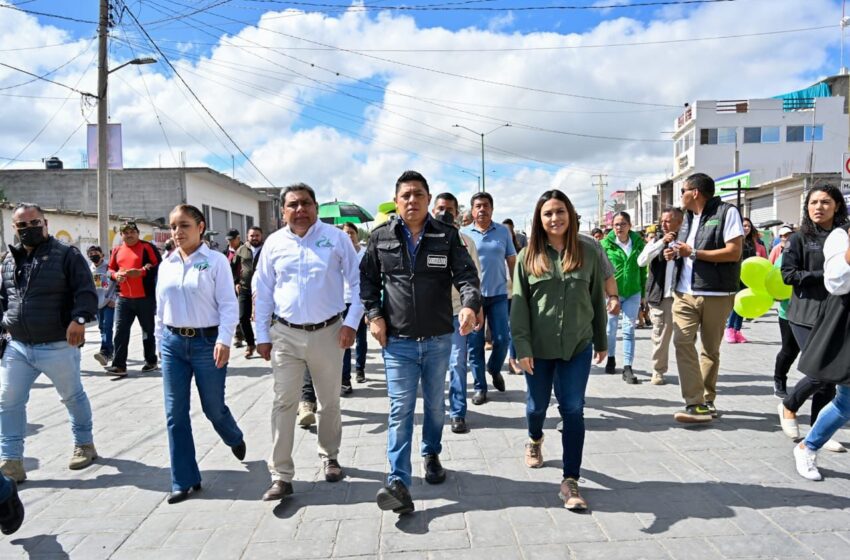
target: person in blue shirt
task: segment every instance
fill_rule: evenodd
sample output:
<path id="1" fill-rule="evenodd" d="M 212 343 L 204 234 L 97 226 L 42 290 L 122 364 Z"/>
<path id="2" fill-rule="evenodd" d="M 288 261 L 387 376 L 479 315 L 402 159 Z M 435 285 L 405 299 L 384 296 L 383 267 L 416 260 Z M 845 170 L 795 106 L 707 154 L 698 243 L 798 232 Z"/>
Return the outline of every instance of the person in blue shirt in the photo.
<path id="1" fill-rule="evenodd" d="M 516 258 L 516 251 L 510 230 L 503 225 L 492 221 L 494 204 L 492 196 L 486 192 L 479 192 L 472 196 L 470 205 L 474 222 L 461 230 L 474 241 L 479 257 L 481 268 L 481 289 L 484 313 L 491 332 L 493 350 L 486 365 L 486 370 L 491 374 L 494 387 L 501 392 L 505 391 L 505 383 L 501 372 L 510 344 L 508 301 L 508 274 L 513 275 Z M 485 369 L 485 329 L 471 333 L 469 341 L 469 361 L 474 380 L 473 404 L 480 405 L 487 401 L 487 384 Z"/>

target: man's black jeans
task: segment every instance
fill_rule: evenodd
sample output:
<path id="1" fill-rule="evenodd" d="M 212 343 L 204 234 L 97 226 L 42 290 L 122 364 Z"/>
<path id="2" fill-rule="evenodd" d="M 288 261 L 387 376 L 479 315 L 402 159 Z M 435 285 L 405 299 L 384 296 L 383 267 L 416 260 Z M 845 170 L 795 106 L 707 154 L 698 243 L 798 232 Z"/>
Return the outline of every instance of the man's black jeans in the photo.
<path id="1" fill-rule="evenodd" d="M 126 369 L 131 326 L 137 318 L 141 327 L 145 362 L 149 364 L 157 364 L 155 336 L 154 338 L 156 301 L 154 297 L 137 298 L 135 299 L 119 297 L 116 309 L 114 344 L 115 348 L 115 353 L 112 366 Z"/>

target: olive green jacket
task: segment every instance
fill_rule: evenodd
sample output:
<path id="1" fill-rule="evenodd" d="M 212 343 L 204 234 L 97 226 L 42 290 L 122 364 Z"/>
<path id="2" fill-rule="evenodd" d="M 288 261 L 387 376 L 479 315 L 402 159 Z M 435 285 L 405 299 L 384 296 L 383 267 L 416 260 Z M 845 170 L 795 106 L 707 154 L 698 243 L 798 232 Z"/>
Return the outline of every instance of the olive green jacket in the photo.
<path id="1" fill-rule="evenodd" d="M 568 273 L 563 272 L 560 265 L 560 257 L 555 249 L 547 245 L 548 254 L 553 265 L 549 272 L 540 277 L 532 276 L 525 266 L 526 247 L 518 255 L 515 269 L 510 317 L 511 331 L 518 358 L 532 357 L 536 358 L 569 360 L 582 351 L 593 341 L 594 351 L 607 350 L 606 326 L 607 322 L 604 282 L 599 254 L 591 245 L 594 241 L 578 237 L 584 260 L 580 268 Z"/>

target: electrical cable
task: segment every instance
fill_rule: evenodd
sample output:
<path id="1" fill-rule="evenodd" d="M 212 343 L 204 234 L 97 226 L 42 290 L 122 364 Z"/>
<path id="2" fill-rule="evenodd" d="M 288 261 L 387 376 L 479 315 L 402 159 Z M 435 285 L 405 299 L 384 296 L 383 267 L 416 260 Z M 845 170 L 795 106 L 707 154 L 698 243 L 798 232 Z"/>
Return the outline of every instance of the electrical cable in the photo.
<path id="1" fill-rule="evenodd" d="M 11 69 L 16 70 L 34 77 L 35 79 L 9 86 L 0 87 L 0 91 L 12 89 L 32 83 L 38 80 L 44 80 L 66 88 L 69 86 L 47 79 L 46 77 L 53 74 L 72 63 L 86 52 L 91 46 L 95 38 L 93 36 L 87 46 L 69 60 L 57 67 L 41 75 L 37 75 L 22 69 L 0 62 L 0 64 Z M 84 92 L 78 92 L 83 95 L 91 95 Z"/>
<path id="2" fill-rule="evenodd" d="M 622 3 L 574 5 L 526 6 L 501 7 L 481 6 L 448 6 L 444 4 L 406 5 L 387 6 L 349 5 L 334 4 L 314 2 L 273 0 L 245 0 L 250 2 L 272 4 L 282 4 L 320 8 L 346 9 L 352 11 L 476 11 L 495 12 L 514 11 L 518 12 L 529 11 L 604 10 L 664 6 L 710 4 L 733 2 L 737 0 L 662 0 Z"/>
<path id="3" fill-rule="evenodd" d="M 98 25 L 98 22 L 71 17 L 58 14 L 47 13 L 43 12 L 20 8 L 14 5 L 6 4 L 0 4 L 0 8 L 5 8 L 33 15 L 70 21 L 88 24 Z"/>

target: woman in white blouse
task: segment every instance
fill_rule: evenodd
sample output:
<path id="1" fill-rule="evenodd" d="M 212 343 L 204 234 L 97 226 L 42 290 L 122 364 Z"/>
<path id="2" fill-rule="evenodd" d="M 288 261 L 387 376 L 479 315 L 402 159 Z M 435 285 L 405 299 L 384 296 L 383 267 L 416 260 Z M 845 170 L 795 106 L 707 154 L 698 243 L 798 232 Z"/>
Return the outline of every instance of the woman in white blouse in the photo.
<path id="1" fill-rule="evenodd" d="M 243 435 L 224 400 L 225 381 L 231 341 L 238 319 L 238 306 L 229 263 L 224 255 L 208 248 L 201 240 L 206 227 L 203 213 L 194 206 L 181 203 L 170 213 L 170 226 L 176 249 L 160 264 L 157 287 L 156 341 L 161 357 L 165 407 L 171 464 L 172 490 L 167 503 L 178 503 L 201 489 L 201 477 L 196 460 L 190 417 L 191 382 L 194 377 L 204 413 L 222 439 L 240 461 L 244 459 L 246 451 Z"/>

